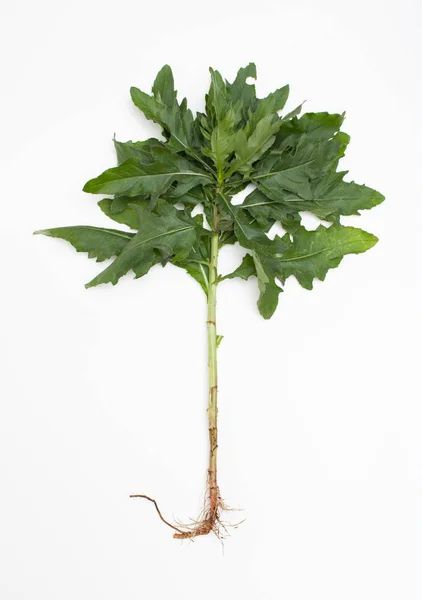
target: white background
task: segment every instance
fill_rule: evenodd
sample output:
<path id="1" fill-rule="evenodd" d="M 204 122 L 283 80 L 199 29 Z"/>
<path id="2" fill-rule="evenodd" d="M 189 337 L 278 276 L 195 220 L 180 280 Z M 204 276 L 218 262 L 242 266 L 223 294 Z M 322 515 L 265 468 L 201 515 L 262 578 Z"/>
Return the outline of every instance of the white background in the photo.
<path id="1" fill-rule="evenodd" d="M 420 40 L 421 13 L 415 1 L 265 1 L 163 2 L 74 0 L 70 2 L 28 1 L 1 3 L 1 189 L 1 291 L 0 550 L 0 596 L 2 600 L 230 599 L 263 600 L 420 600 L 422 593 L 422 465 L 420 349 L 421 267 Z M 116 288 L 105 286 L 85 291 L 83 285 L 102 268 L 63 242 L 30 235 L 34 229 L 73 224 L 108 225 L 94 198 L 81 192 L 83 183 L 114 163 L 113 132 L 120 140 L 143 139 L 160 131 L 132 107 L 128 91 L 131 84 L 148 91 L 160 66 L 171 63 L 178 88 L 198 110 L 208 85 L 208 65 L 220 69 L 229 80 L 248 61 L 257 62 L 259 96 L 290 82 L 289 109 L 306 99 L 306 110 L 348 111 L 345 129 L 353 138 L 343 165 L 356 181 L 377 187 L 388 197 L 384 205 L 344 223 L 357 224 L 379 236 L 380 243 L 366 255 L 349 256 L 309 293 L 290 280 L 274 318 L 266 323 L 256 311 L 256 280 L 226 282 L 219 287 L 219 331 L 225 335 L 220 354 L 220 482 L 223 495 L 232 507 L 245 509 L 230 518 L 247 520 L 222 545 L 214 536 L 180 544 L 157 518 L 152 504 L 129 499 L 129 493 L 147 493 L 157 498 L 165 515 L 185 521 L 196 516 L 201 506 L 207 455 L 205 305 L 200 286 L 176 267 L 155 267 L 145 279 L 124 278 Z M 221 256 L 222 272 L 236 266 L 241 252 L 230 249 Z"/>

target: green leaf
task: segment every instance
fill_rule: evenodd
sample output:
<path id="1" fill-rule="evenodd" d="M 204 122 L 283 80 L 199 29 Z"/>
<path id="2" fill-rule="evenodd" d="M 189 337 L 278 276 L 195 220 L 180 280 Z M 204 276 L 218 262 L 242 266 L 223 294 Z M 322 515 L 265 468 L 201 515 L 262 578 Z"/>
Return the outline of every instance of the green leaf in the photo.
<path id="1" fill-rule="evenodd" d="M 282 122 L 277 113 L 284 105 L 287 99 L 289 91 L 288 85 L 281 88 L 270 94 L 265 99 L 257 99 L 254 85 L 247 83 L 249 77 L 256 78 L 256 69 L 254 64 L 250 63 L 247 67 L 240 69 L 235 80 L 232 84 L 225 82 L 220 73 L 211 69 L 211 86 L 206 98 L 208 121 L 202 114 L 201 123 L 204 134 L 209 143 L 209 149 L 207 145 L 201 149 L 202 153 L 211 158 L 216 166 L 219 182 L 237 172 L 249 176 L 253 163 L 257 161 L 275 141 L 275 136 Z"/>
<path id="2" fill-rule="evenodd" d="M 209 289 L 209 267 L 202 261 L 191 260 L 188 258 L 182 261 L 174 262 L 175 265 L 186 270 L 189 275 L 199 283 L 206 295 L 208 295 Z"/>
<path id="3" fill-rule="evenodd" d="M 384 196 L 378 192 L 366 186 L 343 181 L 344 172 L 338 173 L 331 171 L 320 178 L 310 182 L 311 200 L 305 200 L 297 194 L 281 188 L 277 193 L 273 191 L 267 193 L 274 199 L 266 196 L 263 192 L 268 190 L 263 186 L 248 195 L 241 206 L 263 227 L 268 226 L 273 221 L 279 221 L 288 233 L 293 233 L 300 224 L 300 218 L 299 211 L 306 211 L 311 212 L 321 219 L 337 222 L 340 216 L 359 215 L 360 210 L 369 209 L 383 202 Z"/>
<path id="4" fill-rule="evenodd" d="M 163 128 L 170 147 L 177 151 L 185 151 L 192 154 L 192 144 L 194 133 L 193 117 L 191 111 L 187 108 L 185 99 L 179 106 L 174 88 L 174 84 L 173 75 L 170 67 L 166 64 L 160 71 L 157 76 L 152 89 L 153 95 L 151 96 L 133 86 L 130 91 L 133 102 L 144 114 L 147 118 L 160 124 Z"/>
<path id="5" fill-rule="evenodd" d="M 210 68 L 211 84 L 206 100 L 207 117 L 202 119 L 203 130 L 208 143 L 201 148 L 202 153 L 213 161 L 217 171 L 218 180 L 222 181 L 226 163 L 228 159 L 234 151 L 236 137 L 235 132 L 242 118 L 242 90 L 244 89 L 247 73 L 241 74 L 246 69 L 241 69 L 236 80 L 232 86 L 224 81 L 220 73 Z"/>
<path id="6" fill-rule="evenodd" d="M 275 283 L 276 274 L 274 267 L 274 262 L 267 255 L 254 251 L 253 255 L 258 281 L 258 285 L 260 293 L 257 304 L 260 314 L 266 319 L 271 318 L 277 308 L 279 295 L 283 290 Z"/>
<path id="7" fill-rule="evenodd" d="M 231 165 L 227 176 L 237 172 L 249 174 L 252 168 L 252 164 L 258 160 L 273 144 L 275 140 L 275 136 L 281 124 L 280 120 L 274 120 L 273 114 L 264 117 L 259 121 L 249 137 L 247 137 L 246 130 L 240 130 L 236 135 L 234 149 L 235 149 L 236 157 Z"/>
<path id="8" fill-rule="evenodd" d="M 353 182 L 346 182 L 342 180 L 343 173 L 340 174 L 332 172 L 325 177 L 315 182 L 312 191 L 313 198 L 312 203 L 312 207 L 307 206 L 299 209 L 302 210 L 309 210 L 322 219 L 329 220 L 334 220 L 343 215 L 360 215 L 359 210 L 369 209 L 378 205 L 384 201 L 385 197 L 378 192 L 364 185 L 360 185 Z"/>
<path id="9" fill-rule="evenodd" d="M 154 97 L 170 108 L 174 106 L 177 94 L 174 88 L 174 80 L 172 71 L 169 65 L 165 65 L 160 71 L 157 76 L 153 85 L 152 90 Z"/>
<path id="10" fill-rule="evenodd" d="M 234 230 L 237 238 L 241 245 L 249 249 L 253 249 L 252 256 L 255 270 L 255 274 L 257 275 L 260 294 L 258 302 L 258 308 L 262 316 L 267 319 L 271 317 L 277 307 L 278 301 L 278 297 L 282 290 L 275 282 L 278 272 L 274 268 L 272 258 L 274 254 L 284 252 L 288 247 L 285 240 L 277 236 L 271 241 L 255 221 L 250 222 L 245 213 L 239 206 L 233 206 L 225 195 L 221 193 L 221 198 L 226 209 L 232 214 L 234 221 Z M 241 265 L 237 271 L 237 276 L 241 273 L 249 274 L 248 267 L 251 268 L 250 258 L 244 258 L 246 262 Z"/>
<path id="11" fill-rule="evenodd" d="M 293 193 L 281 190 L 277 202 L 269 199 L 262 200 L 261 209 L 268 207 L 269 214 L 275 215 L 277 210 L 294 212 L 305 211 L 311 212 L 321 219 L 331 221 L 338 221 L 340 216 L 359 215 L 360 210 L 369 209 L 383 202 L 384 196 L 378 192 L 366 186 L 357 184 L 353 182 L 346 182 L 342 180 L 344 173 L 331 172 L 311 184 L 312 200 L 306 200 Z"/>
<path id="12" fill-rule="evenodd" d="M 302 109 L 303 103 L 296 107 L 291 111 L 282 117 L 282 123 L 287 122 L 288 122 L 295 117 L 296 117 L 300 114 Z"/>
<path id="13" fill-rule="evenodd" d="M 119 196 L 115 198 L 106 198 L 98 202 L 98 205 L 101 209 L 108 217 L 117 222 L 126 225 L 132 229 L 137 230 L 139 226 L 139 218 L 137 213 L 133 207 L 135 204 L 144 209 L 148 208 L 150 201 L 142 196 L 132 198 L 124 196 Z"/>
<path id="14" fill-rule="evenodd" d="M 243 115 L 246 116 L 248 110 L 255 102 L 256 98 L 255 85 L 247 83 L 247 79 L 250 78 L 256 79 L 257 74 L 256 71 L 256 67 L 254 63 L 249 63 L 246 67 L 240 68 L 234 81 L 232 84 L 226 82 L 226 85 L 229 97 L 232 104 L 241 103 Z"/>
<path id="15" fill-rule="evenodd" d="M 208 295 L 209 287 L 209 274 L 210 252 L 210 232 L 203 229 L 194 245 L 186 258 L 182 260 L 178 260 L 172 259 L 172 263 L 179 267 L 184 269 L 199 283 L 206 295 Z"/>
<path id="16" fill-rule="evenodd" d="M 279 294 L 283 291 L 276 283 L 277 272 L 274 268 L 274 261 L 264 253 L 254 250 L 252 255 L 248 254 L 245 255 L 240 266 L 233 272 L 220 278 L 220 280 L 231 279 L 238 277 L 245 280 L 252 276 L 256 276 L 258 280 L 258 285 L 260 293 L 258 301 L 258 308 L 260 313 L 265 319 L 269 319 L 273 314 L 277 306 Z"/>
<path id="17" fill-rule="evenodd" d="M 284 139 L 288 138 L 292 141 L 292 136 L 299 138 L 302 134 L 306 134 L 308 142 L 314 141 L 329 140 L 339 131 L 344 120 L 345 114 L 331 114 L 327 112 L 320 112 L 318 113 L 305 113 L 299 118 L 295 117 L 283 123 L 280 132 L 280 138 Z"/>
<path id="18" fill-rule="evenodd" d="M 165 192 L 176 180 L 179 185 L 180 195 L 198 185 L 206 185 L 212 181 L 210 177 L 194 168 L 181 158 L 177 161 L 151 164 L 142 164 L 138 158 L 129 158 L 119 166 L 106 170 L 98 177 L 90 180 L 85 184 L 83 191 L 94 194 L 100 193 L 126 195 L 131 197 L 141 195 L 149 195 L 156 197 Z"/>
<path id="19" fill-rule="evenodd" d="M 217 176 L 221 181 L 223 178 L 223 174 L 227 160 L 231 155 L 234 152 L 236 140 L 236 134 L 234 133 L 236 116 L 234 115 L 232 110 L 228 110 L 225 115 L 225 117 L 221 122 L 217 122 L 210 135 L 210 148 L 203 147 L 202 151 L 204 155 L 212 159 L 217 171 Z"/>
<path id="20" fill-rule="evenodd" d="M 307 142 L 306 135 L 302 135 L 294 152 L 280 151 L 269 156 L 252 176 L 252 180 L 256 182 L 265 195 L 276 200 L 280 197 L 280 190 L 284 189 L 294 193 L 306 200 L 312 200 L 311 180 L 322 176 L 330 162 L 338 153 L 340 144 L 334 140 Z"/>
<path id="21" fill-rule="evenodd" d="M 310 289 L 315 278 L 324 279 L 328 269 L 337 266 L 345 254 L 363 252 L 377 242 L 375 237 L 361 230 L 340 225 L 341 216 L 356 215 L 381 203 L 384 197 L 372 188 L 343 179 L 347 173 L 337 168 L 351 138 L 341 130 L 345 113 L 309 112 L 300 116 L 302 104 L 282 116 L 289 94 L 289 85 L 281 86 L 263 98 L 257 98 L 255 89 L 256 67 L 252 62 L 239 70 L 233 82 L 229 82 L 216 70 L 210 68 L 211 84 L 205 99 L 205 109 L 194 118 L 184 99 L 179 103 L 171 69 L 167 64 L 158 72 L 150 94 L 131 87 L 132 100 L 145 116 L 161 126 L 164 142 L 153 138 L 142 141 L 114 141 L 118 164 L 85 184 L 85 192 L 114 196 L 100 200 L 99 207 L 109 218 L 130 228 L 134 233 L 91 227 L 55 228 L 41 233 L 69 240 L 77 249 L 101 260 L 115 256 L 116 260 L 87 286 L 116 281 L 131 269 L 137 278 L 148 272 L 153 264 L 169 262 L 187 271 L 208 295 L 211 257 L 211 237 L 218 235 L 218 247 L 238 243 L 248 251 L 238 268 L 218 280 L 256 276 L 259 290 L 258 309 L 266 319 L 274 313 L 282 288 L 277 284 L 293 274 L 302 286 Z M 301 226 L 301 211 L 309 211 L 320 219 L 334 223 L 331 227 L 308 231 Z M 233 197 L 251 183 L 256 187 L 240 205 L 233 204 Z M 272 228 L 278 222 L 287 233 L 282 237 L 270 237 Z M 199 204 L 212 231 L 203 228 L 203 215 L 190 216 Z"/>
<path id="22" fill-rule="evenodd" d="M 249 110 L 254 104 L 256 100 L 255 85 L 247 83 L 247 78 L 256 78 L 256 67 L 252 62 L 245 67 L 240 68 L 235 79 L 232 83 L 225 81 L 219 72 L 210 67 L 211 81 L 210 88 L 206 98 L 206 106 L 207 114 L 213 126 L 224 120 L 227 111 L 231 110 L 233 119 L 236 125 L 240 123 L 242 119 L 246 119 Z"/>
<path id="23" fill-rule="evenodd" d="M 300 118 L 294 117 L 283 123 L 280 129 L 279 140 L 283 141 L 287 139 L 291 144 L 295 139 L 298 140 L 304 133 L 308 142 L 314 142 L 332 139 L 340 129 L 344 121 L 345 113 L 341 114 L 331 114 L 327 112 L 321 112 L 317 113 L 305 113 Z"/>
<path id="24" fill-rule="evenodd" d="M 289 94 L 289 85 L 285 85 L 274 92 L 270 93 L 266 98 L 258 100 L 257 106 L 256 113 L 260 113 L 264 116 L 265 115 L 272 114 L 282 110 L 286 104 Z"/>
<path id="25" fill-rule="evenodd" d="M 135 273 L 136 279 L 146 274 L 152 266 L 161 260 L 167 261 L 171 258 L 176 261 L 186 259 L 197 239 L 200 229 L 197 223 L 188 215 L 184 211 L 178 210 L 163 200 L 160 200 L 157 206 L 157 215 L 134 204 L 133 209 L 138 213 L 139 223 L 139 230 L 134 236 L 114 262 L 89 283 L 85 287 L 92 287 L 104 283 L 111 283 L 115 285 L 121 277 L 131 270 Z"/>
<path id="26" fill-rule="evenodd" d="M 229 214 L 232 218 L 234 223 L 234 232 L 240 244 L 244 247 L 250 249 L 271 245 L 271 241 L 259 225 L 253 219 L 249 219 L 245 213 L 239 206 L 234 206 L 231 202 L 229 197 L 221 192 L 219 193 L 220 204 L 225 212 Z"/>
<path id="27" fill-rule="evenodd" d="M 256 99 L 255 86 L 247 83 L 249 77 L 256 78 L 256 69 L 254 64 L 250 63 L 247 67 L 240 69 L 235 80 L 232 84 L 224 81 L 220 73 L 211 69 L 211 85 L 207 98 L 207 113 L 211 124 L 203 124 L 209 134 L 210 148 L 203 148 L 202 152 L 213 160 L 220 180 L 237 172 L 248 174 L 251 169 L 252 163 L 257 161 L 275 141 L 274 136 L 282 122 L 277 116 L 277 111 L 283 107 L 288 97 L 288 85 L 281 88 L 263 99 Z M 235 156 L 223 178 L 227 161 L 234 152 Z M 241 123 L 245 126 L 238 128 Z"/>
<path id="28" fill-rule="evenodd" d="M 301 218 L 296 204 L 290 205 L 288 203 L 277 202 L 268 198 L 259 189 L 255 189 L 247 196 L 239 208 L 245 210 L 250 214 L 252 218 L 256 220 L 259 226 L 266 230 L 270 228 L 277 220 L 288 233 L 294 233 L 300 225 Z"/>
<path id="29" fill-rule="evenodd" d="M 159 151 L 168 153 L 168 150 L 165 144 L 153 138 L 140 142 L 126 141 L 128 142 L 121 142 L 115 139 L 113 140 L 119 165 L 126 161 L 129 158 L 138 158 L 142 164 L 152 164 L 155 162 L 162 160 L 158 153 Z"/>
<path id="30" fill-rule="evenodd" d="M 288 98 L 289 92 L 289 86 L 287 85 L 269 94 L 265 99 L 257 99 L 254 105 L 254 111 L 249 111 L 247 129 L 249 133 L 255 129 L 257 125 L 264 117 L 277 115 L 278 111 L 282 110 Z M 288 114 L 286 118 L 289 118 Z M 281 120 L 281 124 L 284 120 Z"/>
<path id="31" fill-rule="evenodd" d="M 47 236 L 63 239 L 67 241 L 79 252 L 87 252 L 89 258 L 96 258 L 97 262 L 101 262 L 112 257 L 118 256 L 131 241 L 134 237 L 134 233 L 125 232 L 112 229 L 108 229 L 90 226 L 70 226 L 35 231 L 34 234 L 41 234 Z"/>
<path id="32" fill-rule="evenodd" d="M 218 123 L 224 119 L 225 114 L 229 107 L 229 97 L 227 91 L 226 85 L 220 73 L 210 67 L 211 82 L 209 91 L 206 100 L 207 113 L 214 124 Z"/>
<path id="33" fill-rule="evenodd" d="M 300 284 L 307 289 L 312 289 L 314 277 L 323 281 L 329 269 L 337 267 L 346 254 L 365 252 L 374 246 L 378 240 L 375 236 L 360 229 L 335 224 L 327 228 L 321 225 L 314 231 L 308 231 L 302 227 L 296 232 L 294 239 L 287 251 L 278 256 L 279 264 L 279 277 L 283 284 L 290 275 L 294 275 Z"/>
<path id="34" fill-rule="evenodd" d="M 250 254 L 246 254 L 243 258 L 240 266 L 231 273 L 224 276 L 220 277 L 220 280 L 231 279 L 238 277 L 242 279 L 247 280 L 251 276 L 256 275 L 256 271 L 255 264 L 253 258 Z"/>

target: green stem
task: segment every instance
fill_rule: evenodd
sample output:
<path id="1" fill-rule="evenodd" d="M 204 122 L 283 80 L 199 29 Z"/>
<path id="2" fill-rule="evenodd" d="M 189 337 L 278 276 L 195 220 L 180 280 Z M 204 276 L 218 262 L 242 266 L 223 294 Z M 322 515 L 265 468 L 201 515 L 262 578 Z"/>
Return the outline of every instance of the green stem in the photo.
<path id="1" fill-rule="evenodd" d="M 218 229 L 219 223 L 219 215 L 218 208 L 215 201 L 213 209 L 211 247 L 209 269 L 207 303 L 208 363 L 209 377 L 208 417 L 209 439 L 209 456 L 207 505 L 204 518 L 192 528 L 182 532 L 178 531 L 173 536 L 178 539 L 192 538 L 201 535 L 206 535 L 213 531 L 218 534 L 219 516 L 220 509 L 224 508 L 220 496 L 217 481 L 217 452 L 218 442 L 217 415 L 218 411 L 217 404 L 217 348 L 222 336 L 217 336 L 216 329 L 216 303 L 218 279 L 218 271 L 219 233 Z"/>
<path id="2" fill-rule="evenodd" d="M 211 257 L 209 269 L 208 310 L 207 316 L 208 350 L 209 388 L 208 411 L 209 437 L 209 453 L 208 483 L 209 487 L 209 509 L 211 519 L 217 515 L 219 504 L 219 492 L 217 482 L 217 440 L 218 436 L 217 421 L 218 408 L 217 405 L 217 397 L 218 393 L 217 384 L 217 344 L 216 319 L 216 303 L 218 279 L 218 275 L 217 270 L 218 266 L 219 234 L 216 230 L 218 223 L 218 216 L 216 207 L 215 206 L 214 219 L 214 232 L 211 241 Z"/>

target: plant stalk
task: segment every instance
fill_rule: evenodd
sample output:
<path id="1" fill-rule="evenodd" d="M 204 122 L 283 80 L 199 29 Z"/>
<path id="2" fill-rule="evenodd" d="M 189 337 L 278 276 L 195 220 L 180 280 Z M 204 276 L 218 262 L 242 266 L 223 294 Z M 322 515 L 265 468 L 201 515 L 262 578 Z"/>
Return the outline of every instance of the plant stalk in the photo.
<path id="1" fill-rule="evenodd" d="M 218 338 L 216 328 L 216 308 L 218 277 L 219 232 L 218 227 L 219 216 L 217 206 L 214 204 L 213 225 L 213 234 L 211 238 L 211 247 L 209 267 L 207 304 L 208 370 L 209 375 L 208 416 L 209 442 L 209 462 L 208 467 L 206 507 L 203 514 L 203 519 L 197 522 L 194 527 L 188 529 L 182 533 L 175 533 L 174 538 L 182 539 L 191 538 L 201 535 L 207 535 L 212 531 L 219 535 L 219 517 L 220 509 L 224 508 L 220 495 L 217 480 L 217 456 L 218 440 L 217 417 L 218 413 L 217 402 L 218 391 L 217 384 L 217 356 Z"/>
<path id="2" fill-rule="evenodd" d="M 216 319 L 216 308 L 218 277 L 217 271 L 218 263 L 219 239 L 219 233 L 215 232 L 212 237 L 211 242 L 211 256 L 209 272 L 208 308 L 207 317 L 208 351 L 209 390 L 208 407 L 209 447 L 208 488 L 209 486 L 209 507 L 210 519 L 214 519 L 218 517 L 218 510 L 220 502 L 219 491 L 217 480 L 217 463 L 218 433 L 217 422 L 218 412 L 217 399 L 218 395 L 217 364 L 217 342 Z"/>
<path id="3" fill-rule="evenodd" d="M 207 412 L 208 416 L 209 442 L 209 456 L 206 506 L 201 519 L 195 522 L 192 526 L 186 525 L 179 529 L 164 519 L 155 500 L 145 495 L 136 495 L 130 496 L 147 499 L 154 504 L 160 518 L 163 522 L 175 530 L 173 537 L 179 539 L 185 539 L 208 534 L 212 531 L 220 538 L 220 511 L 226 508 L 221 498 L 217 481 L 217 467 L 218 427 L 217 422 L 218 412 L 217 399 L 218 395 L 217 364 L 217 350 L 221 337 L 217 335 L 216 313 L 218 276 L 218 258 L 220 238 L 219 227 L 219 211 L 215 202 L 213 213 L 210 253 L 207 301 L 207 326 L 209 387 Z"/>

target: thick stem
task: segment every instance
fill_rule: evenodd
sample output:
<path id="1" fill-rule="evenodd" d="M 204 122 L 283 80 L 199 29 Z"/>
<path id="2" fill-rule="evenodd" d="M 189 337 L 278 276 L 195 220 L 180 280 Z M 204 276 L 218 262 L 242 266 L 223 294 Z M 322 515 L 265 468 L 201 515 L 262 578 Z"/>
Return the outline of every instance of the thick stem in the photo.
<path id="1" fill-rule="evenodd" d="M 219 502 L 219 491 L 217 483 L 217 459 L 218 437 L 217 420 L 218 412 L 217 399 L 218 395 L 217 368 L 217 343 L 216 320 L 216 301 L 218 280 L 217 269 L 218 263 L 219 235 L 217 231 L 212 235 L 211 246 L 211 256 L 209 272 L 208 311 L 207 318 L 208 348 L 209 391 L 208 406 L 209 445 L 209 455 L 208 481 L 209 489 L 209 504 L 210 518 L 213 519 L 217 517 Z"/>

